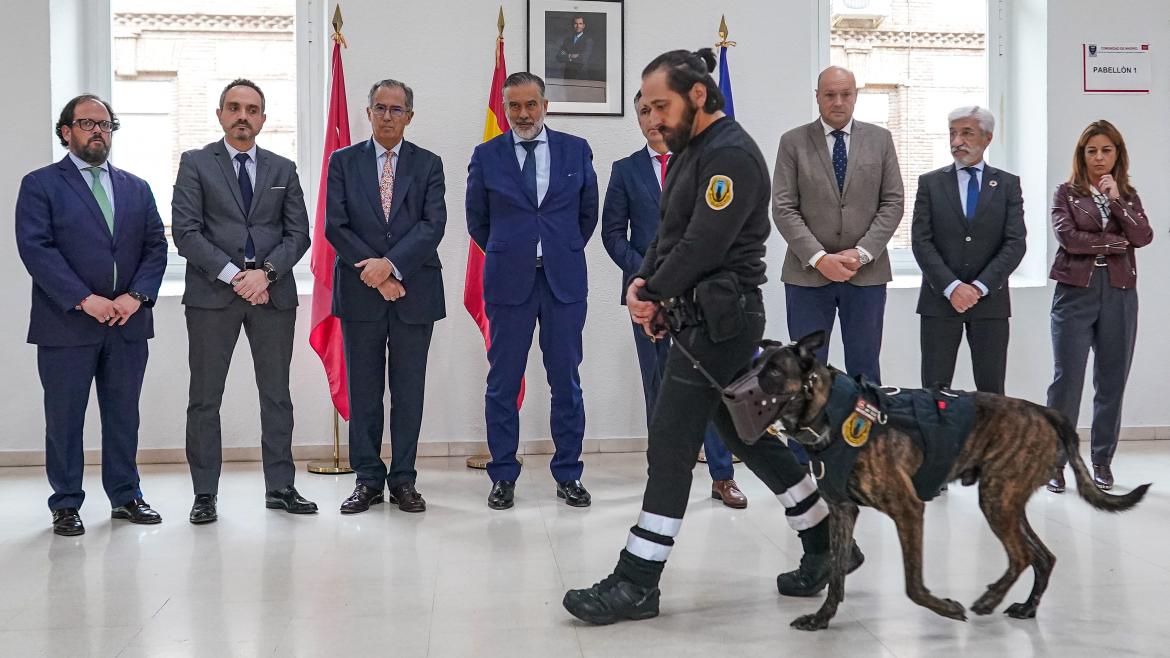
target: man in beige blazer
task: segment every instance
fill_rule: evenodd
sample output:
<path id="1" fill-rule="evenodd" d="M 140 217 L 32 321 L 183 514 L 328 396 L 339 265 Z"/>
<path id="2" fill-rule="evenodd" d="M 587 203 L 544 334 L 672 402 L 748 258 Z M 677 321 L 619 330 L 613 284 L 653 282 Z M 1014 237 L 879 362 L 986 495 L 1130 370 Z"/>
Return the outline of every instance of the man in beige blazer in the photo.
<path id="1" fill-rule="evenodd" d="M 836 66 L 825 69 L 818 77 L 816 95 L 820 117 L 811 123 L 789 131 L 781 137 L 774 176 L 773 195 L 774 221 L 788 245 L 782 270 L 789 334 L 795 340 L 821 329 L 831 334 L 836 316 L 840 314 L 846 371 L 852 375 L 863 374 L 876 383 L 881 381 L 879 361 L 887 283 L 892 277 L 887 245 L 903 216 L 904 190 L 893 140 L 888 130 L 852 119 L 857 92 L 854 74 Z M 828 351 L 827 342 L 816 355 L 824 362 Z"/>

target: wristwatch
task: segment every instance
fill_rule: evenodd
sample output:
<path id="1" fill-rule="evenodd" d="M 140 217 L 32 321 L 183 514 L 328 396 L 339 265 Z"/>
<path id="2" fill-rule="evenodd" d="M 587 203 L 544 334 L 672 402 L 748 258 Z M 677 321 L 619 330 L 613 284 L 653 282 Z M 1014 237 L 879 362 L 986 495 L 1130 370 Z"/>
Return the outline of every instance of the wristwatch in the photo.
<path id="1" fill-rule="evenodd" d="M 128 291 L 127 294 L 132 298 L 138 301 L 143 304 L 146 304 L 150 302 L 150 298 L 146 295 L 142 293 L 135 291 Z"/>
<path id="2" fill-rule="evenodd" d="M 263 264 L 262 268 L 265 273 L 268 282 L 272 283 L 276 282 L 279 277 L 275 270 L 275 269 L 271 262 L 265 261 Z"/>

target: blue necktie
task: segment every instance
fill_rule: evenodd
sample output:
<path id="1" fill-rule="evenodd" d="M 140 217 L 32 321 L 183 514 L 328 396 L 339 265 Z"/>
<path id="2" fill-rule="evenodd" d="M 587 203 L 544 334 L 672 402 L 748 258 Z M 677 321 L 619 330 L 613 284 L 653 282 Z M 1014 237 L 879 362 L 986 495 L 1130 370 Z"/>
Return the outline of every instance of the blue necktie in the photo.
<path id="1" fill-rule="evenodd" d="M 835 130 L 830 133 L 835 138 L 832 154 L 832 160 L 834 172 L 837 181 L 839 192 L 843 193 L 847 164 L 847 152 L 844 138 L 845 134 L 843 130 Z"/>
<path id="2" fill-rule="evenodd" d="M 522 168 L 522 176 L 525 182 L 526 190 L 530 195 L 535 204 L 539 205 L 539 201 L 537 189 L 537 175 L 534 150 L 540 142 L 534 140 L 522 141 L 518 143 L 526 150 L 525 159 Z"/>
<path id="3" fill-rule="evenodd" d="M 966 217 L 969 222 L 973 220 L 977 207 L 980 193 L 977 173 L 978 171 L 976 167 L 971 166 L 962 168 L 969 174 L 966 196 Z"/>
<path id="4" fill-rule="evenodd" d="M 238 182 L 246 218 L 250 211 L 250 207 L 253 199 L 253 190 L 250 178 L 247 171 L 246 165 L 249 159 L 248 153 L 239 153 L 235 156 L 235 160 L 239 163 Z M 249 231 L 247 237 L 245 248 L 245 260 L 255 261 L 255 249 L 253 241 Z"/>

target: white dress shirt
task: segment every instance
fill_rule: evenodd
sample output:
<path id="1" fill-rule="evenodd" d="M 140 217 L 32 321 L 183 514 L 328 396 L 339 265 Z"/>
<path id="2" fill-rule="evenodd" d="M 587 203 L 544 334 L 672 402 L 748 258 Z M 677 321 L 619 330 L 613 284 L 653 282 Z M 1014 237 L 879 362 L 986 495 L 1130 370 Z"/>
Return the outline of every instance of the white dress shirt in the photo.
<path id="1" fill-rule="evenodd" d="M 837 130 L 829 125 L 821 117 L 820 122 L 824 131 L 827 146 L 831 161 L 833 151 L 835 146 L 836 138 L 832 133 Z M 843 138 L 847 156 L 849 151 L 851 134 L 853 125 L 853 119 L 851 118 L 844 127 L 840 129 L 844 134 Z M 864 264 L 872 263 L 873 257 L 869 252 L 860 246 L 855 246 Z M 828 253 L 824 250 L 819 250 L 809 259 L 808 264 L 815 268 L 816 264 L 821 258 Z"/>
<path id="2" fill-rule="evenodd" d="M 236 156 L 241 153 L 247 153 L 246 169 L 254 192 L 256 187 L 257 159 L 257 147 L 254 143 L 248 151 L 240 151 L 229 144 L 225 137 L 223 142 L 233 166 L 233 170 L 238 180 L 240 163 L 236 160 Z M 239 267 L 229 261 L 217 277 L 221 281 L 229 285 L 240 271 Z"/>
<path id="3" fill-rule="evenodd" d="M 655 151 L 648 145 L 647 145 L 646 149 L 651 159 L 651 166 L 655 179 L 659 182 L 660 190 L 664 187 L 664 176 L 662 171 L 661 164 L 657 159 L 660 154 Z M 665 155 L 673 157 L 672 152 L 668 151 Z"/>
<path id="4" fill-rule="evenodd" d="M 114 208 L 114 197 L 112 183 L 112 179 L 110 175 L 108 161 L 103 162 L 99 165 L 91 165 L 70 152 L 68 155 L 73 163 L 77 166 L 87 187 L 92 189 L 93 185 L 93 178 L 91 174 L 85 170 L 93 166 L 97 166 L 100 170 L 99 178 L 102 186 L 106 193 L 112 212 Z"/>
<path id="5" fill-rule="evenodd" d="M 547 128 L 542 127 L 541 132 L 532 140 L 539 143 L 533 151 L 536 169 L 537 201 L 538 206 L 542 203 L 548 189 L 551 176 L 551 167 L 550 152 L 548 141 Z M 524 162 L 528 152 L 519 142 L 524 141 L 513 129 L 512 136 L 515 143 L 514 148 L 519 167 L 523 170 Z M 542 257 L 542 247 L 538 237 L 537 250 L 537 257 Z"/>
<path id="6" fill-rule="evenodd" d="M 967 214 L 967 191 L 971 174 L 963 168 L 966 166 L 956 161 L 955 165 L 957 174 L 957 181 L 959 197 L 965 218 Z M 970 166 L 975 167 L 977 186 L 981 187 L 985 164 L 982 160 L 978 163 Z M 944 291 L 944 296 L 949 300 L 955 289 L 960 285 L 961 281 L 955 279 Z M 982 297 L 988 293 L 988 288 L 981 282 L 976 280 L 971 283 L 980 290 Z"/>

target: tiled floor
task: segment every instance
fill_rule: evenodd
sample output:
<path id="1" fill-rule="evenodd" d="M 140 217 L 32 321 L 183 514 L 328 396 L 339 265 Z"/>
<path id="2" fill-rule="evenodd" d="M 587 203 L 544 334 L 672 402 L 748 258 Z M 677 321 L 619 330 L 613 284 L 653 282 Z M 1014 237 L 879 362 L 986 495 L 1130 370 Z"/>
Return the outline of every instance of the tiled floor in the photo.
<path id="1" fill-rule="evenodd" d="M 258 464 L 230 464 L 224 469 L 219 523 L 201 527 L 188 525 L 189 478 L 181 464 L 142 468 L 147 499 L 165 516 L 161 526 L 143 527 L 108 520 L 97 470 L 87 469 L 90 499 L 82 514 L 89 532 L 78 539 L 52 536 L 43 502 L 48 491 L 41 468 L 0 470 L 0 656 L 535 656 L 895 656 L 1170 655 L 1170 625 L 1165 624 L 1170 573 L 1170 442 L 1124 443 L 1114 467 L 1122 483 L 1156 482 L 1146 502 L 1130 513 L 1113 516 L 1094 511 L 1072 494 L 1037 493 L 1030 506 L 1032 525 L 1059 557 L 1052 583 L 1036 621 L 1015 621 L 998 613 L 963 623 L 946 620 L 912 604 L 903 594 L 900 553 L 892 523 L 869 510 L 862 513 L 857 536 L 869 560 L 847 583 L 847 599 L 829 630 L 809 635 L 787 627 L 792 618 L 816 609 L 821 599 L 781 599 L 773 577 L 799 560 L 799 542 L 784 522 L 782 508 L 742 466 L 738 477 L 752 504 L 738 513 L 707 498 L 708 477 L 702 467 L 696 470 L 691 507 L 663 582 L 662 615 L 656 619 L 597 628 L 577 624 L 559 605 L 566 588 L 588 585 L 609 573 L 639 508 L 646 464 L 642 454 L 589 454 L 585 477 L 595 505 L 584 511 L 557 504 L 545 459 L 531 456 L 512 511 L 494 512 L 486 509 L 487 476 L 464 467 L 462 458 L 420 459 L 420 487 L 431 509 L 423 515 L 407 515 L 387 505 L 358 516 L 342 517 L 335 510 L 352 486 L 352 477 L 297 476 L 300 490 L 325 510 L 317 517 L 298 517 L 264 509 Z M 970 604 L 1005 568 L 1003 551 L 980 517 L 974 489 L 955 487 L 927 508 L 926 581 L 935 593 Z M 1032 585 L 1027 572 L 1006 601 L 1020 600 Z"/>

